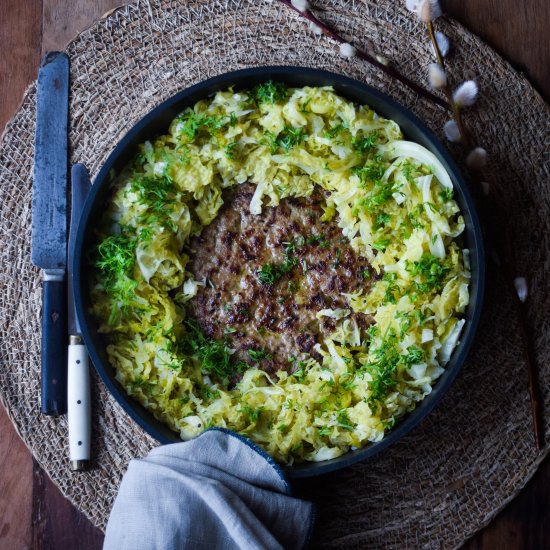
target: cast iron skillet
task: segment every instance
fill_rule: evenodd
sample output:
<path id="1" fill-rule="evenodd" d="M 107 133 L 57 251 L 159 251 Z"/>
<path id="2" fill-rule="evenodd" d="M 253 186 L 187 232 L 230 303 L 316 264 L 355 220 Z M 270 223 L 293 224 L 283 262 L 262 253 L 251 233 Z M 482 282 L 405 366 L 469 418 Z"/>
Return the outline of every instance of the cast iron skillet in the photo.
<path id="1" fill-rule="evenodd" d="M 381 441 L 324 462 L 302 464 L 286 468 L 286 473 L 292 478 L 315 476 L 350 466 L 381 451 L 402 437 L 421 421 L 441 399 L 457 375 L 470 349 L 478 323 L 482 306 L 484 283 L 484 257 L 481 230 L 471 197 L 457 167 L 446 150 L 427 127 L 406 109 L 385 95 L 369 86 L 346 77 L 321 70 L 298 67 L 263 67 L 242 70 L 214 77 L 184 90 L 161 104 L 139 121 L 116 146 L 97 176 L 84 208 L 77 235 L 74 259 L 74 283 L 76 306 L 81 323 L 83 336 L 91 359 L 103 381 L 126 412 L 153 437 L 163 444 L 181 441 L 177 433 L 159 421 L 136 401 L 128 396 L 115 378 L 114 370 L 108 362 L 102 337 L 97 331 L 96 323 L 89 312 L 90 304 L 88 288 L 90 271 L 85 254 L 95 242 L 94 228 L 101 216 L 110 194 L 110 170 L 119 171 L 134 155 L 138 144 L 166 132 L 171 121 L 185 108 L 208 96 L 232 86 L 236 90 L 249 88 L 271 79 L 283 82 L 292 87 L 331 85 L 339 95 L 360 104 L 367 104 L 381 115 L 398 123 L 407 139 L 421 144 L 436 154 L 450 175 L 454 185 L 456 198 L 465 220 L 466 227 L 463 237 L 470 252 L 471 274 L 470 299 L 461 340 L 443 374 L 437 382 L 432 392 Z"/>

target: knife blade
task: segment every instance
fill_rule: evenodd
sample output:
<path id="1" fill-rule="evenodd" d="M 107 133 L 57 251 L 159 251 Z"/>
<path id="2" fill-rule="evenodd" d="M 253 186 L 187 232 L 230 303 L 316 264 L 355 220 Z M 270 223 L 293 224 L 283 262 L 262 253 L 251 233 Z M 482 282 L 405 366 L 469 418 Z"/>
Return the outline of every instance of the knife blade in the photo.
<path id="1" fill-rule="evenodd" d="M 85 470 L 90 460 L 91 425 L 91 409 L 89 367 L 88 356 L 81 333 L 78 315 L 75 308 L 73 285 L 73 265 L 77 231 L 80 220 L 82 210 L 91 186 L 87 171 L 83 164 L 75 164 L 71 171 L 71 213 L 69 237 L 68 262 L 68 316 L 69 338 L 67 369 L 68 374 L 67 391 L 69 443 L 71 469 L 75 471 Z"/>
<path id="2" fill-rule="evenodd" d="M 32 262 L 43 271 L 42 332 L 41 355 L 41 412 L 46 415 L 59 415 L 66 413 L 66 287 L 65 283 L 67 252 L 67 224 L 66 205 L 68 154 L 67 156 L 68 133 L 69 59 L 64 53 L 50 51 L 41 61 L 37 84 L 34 170 L 32 196 Z"/>

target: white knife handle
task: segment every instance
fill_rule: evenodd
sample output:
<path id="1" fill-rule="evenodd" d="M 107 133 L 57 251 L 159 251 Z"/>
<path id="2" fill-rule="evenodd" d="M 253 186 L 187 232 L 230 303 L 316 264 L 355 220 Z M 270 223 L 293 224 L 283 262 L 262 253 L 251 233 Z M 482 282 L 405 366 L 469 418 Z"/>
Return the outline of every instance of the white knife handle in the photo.
<path id="1" fill-rule="evenodd" d="M 71 335 L 68 350 L 68 378 L 67 389 L 69 441 L 71 468 L 76 471 L 85 469 L 90 458 L 91 428 L 91 408 L 89 368 L 87 351 L 80 337 Z"/>

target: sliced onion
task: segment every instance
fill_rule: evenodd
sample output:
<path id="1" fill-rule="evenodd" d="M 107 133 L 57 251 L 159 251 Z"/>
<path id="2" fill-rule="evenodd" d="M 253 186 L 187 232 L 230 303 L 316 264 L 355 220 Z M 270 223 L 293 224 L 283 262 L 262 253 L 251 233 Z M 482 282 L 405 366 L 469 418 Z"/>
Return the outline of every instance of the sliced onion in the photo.
<path id="1" fill-rule="evenodd" d="M 397 204 L 400 205 L 406 200 L 406 196 L 403 193 L 399 192 L 394 192 L 392 195 L 392 196 Z"/>
<path id="2" fill-rule="evenodd" d="M 444 259 L 446 254 L 445 250 L 445 246 L 443 240 L 438 232 L 434 231 L 429 243 L 430 253 L 435 257 L 439 259 Z"/>
<path id="3" fill-rule="evenodd" d="M 391 158 L 400 157 L 409 157 L 414 159 L 421 163 L 430 167 L 442 186 L 449 189 L 453 188 L 452 182 L 448 174 L 443 165 L 433 153 L 424 147 L 416 143 L 408 141 L 394 141 L 387 145 L 383 145 L 379 149 L 389 154 Z"/>
<path id="4" fill-rule="evenodd" d="M 453 351 L 457 344 L 462 328 L 465 324 L 465 320 L 459 320 L 444 342 L 442 342 L 442 346 L 439 352 L 439 358 L 441 365 L 445 365 L 449 360 Z"/>
<path id="5" fill-rule="evenodd" d="M 427 363 L 418 363 L 420 364 L 415 364 L 410 367 L 408 371 L 410 375 L 414 380 L 418 380 L 424 377 L 426 372 L 427 367 Z"/>
<path id="6" fill-rule="evenodd" d="M 328 317 L 337 320 L 339 320 L 350 315 L 350 310 L 339 308 L 335 309 L 323 309 L 317 312 L 316 316 L 318 319 L 322 317 Z"/>
<path id="7" fill-rule="evenodd" d="M 264 182 L 260 182 L 256 187 L 254 194 L 250 203 L 250 213 L 254 215 L 261 214 L 262 210 L 262 198 L 264 194 L 264 190 L 266 186 Z"/>
<path id="8" fill-rule="evenodd" d="M 422 331 L 421 339 L 421 343 L 425 343 L 433 340 L 433 330 L 424 328 Z"/>

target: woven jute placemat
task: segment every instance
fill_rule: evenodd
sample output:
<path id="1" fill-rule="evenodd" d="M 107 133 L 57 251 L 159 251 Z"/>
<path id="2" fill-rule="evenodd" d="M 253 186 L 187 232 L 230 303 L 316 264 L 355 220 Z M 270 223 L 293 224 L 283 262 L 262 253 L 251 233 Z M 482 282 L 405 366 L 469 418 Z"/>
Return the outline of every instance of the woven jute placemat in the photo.
<path id="1" fill-rule="evenodd" d="M 516 316 L 500 273 L 490 268 L 483 317 L 474 349 L 456 382 L 438 408 L 405 438 L 378 456 L 345 471 L 301 484 L 299 494 L 315 499 L 320 507 L 313 547 L 373 548 L 456 547 L 489 521 L 525 484 L 549 449 L 537 454 L 533 443 L 526 376 Z M 334 42 L 311 33 L 300 17 L 277 2 L 242 0 L 196 0 L 192 1 L 139 2 L 116 11 L 79 36 L 66 48 L 71 60 L 71 162 L 84 162 L 94 176 L 123 134 L 153 107 L 183 88 L 223 72 L 258 65 L 294 65 L 323 68 L 367 82 L 403 103 L 439 134 L 448 114 L 358 59 L 342 59 Z M 99 527 L 104 528 L 122 476 L 130 458 L 146 454 L 156 443 L 127 417 L 94 374 L 93 381 L 93 471 L 77 474 L 68 471 L 67 420 L 42 417 L 39 411 L 39 377 L 41 285 L 39 273 L 30 263 L 31 198 L 35 88 L 31 85 L 15 118 L 8 124 L 0 149 L 0 228 L 2 268 L 0 276 L 0 393 L 16 428 L 37 459 L 65 495 Z M 455 45 L 449 68 L 453 81 L 475 76 L 482 91 L 480 102 L 468 115 L 468 124 L 492 155 L 484 177 L 491 185 L 491 196 L 505 216 L 516 254 L 516 271 L 530 279 L 530 321 L 546 410 L 545 432 L 550 436 L 550 301 L 549 286 L 550 256 L 549 110 L 527 81 L 482 42 L 454 21 L 440 23 Z M 392 0 L 319 1 L 323 19 L 344 34 L 392 59 L 401 70 L 420 83 L 424 83 L 430 51 L 422 29 L 400 3 Z"/>

